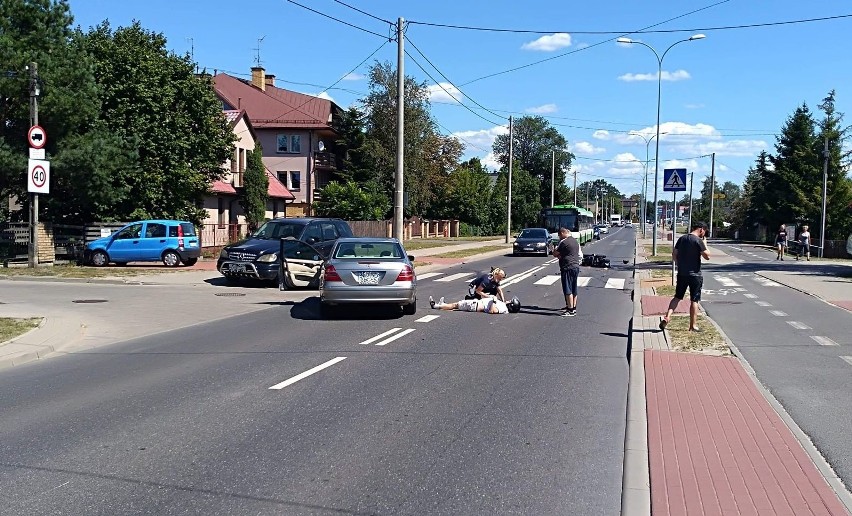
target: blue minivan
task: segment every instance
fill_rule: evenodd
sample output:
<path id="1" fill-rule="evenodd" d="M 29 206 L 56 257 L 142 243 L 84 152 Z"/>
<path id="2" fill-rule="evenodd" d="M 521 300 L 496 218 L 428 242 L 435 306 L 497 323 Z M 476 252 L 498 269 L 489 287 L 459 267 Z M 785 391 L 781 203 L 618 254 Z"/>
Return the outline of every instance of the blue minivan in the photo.
<path id="1" fill-rule="evenodd" d="M 182 263 L 187 266 L 192 266 L 197 262 L 201 253 L 200 242 L 193 224 L 185 221 L 169 220 L 145 220 L 128 224 L 109 236 L 95 240 L 87 244 L 84 254 L 84 262 L 96 266 L 105 266 L 111 262 L 121 266 L 129 262 L 146 261 L 162 261 L 167 267 L 175 267 Z"/>

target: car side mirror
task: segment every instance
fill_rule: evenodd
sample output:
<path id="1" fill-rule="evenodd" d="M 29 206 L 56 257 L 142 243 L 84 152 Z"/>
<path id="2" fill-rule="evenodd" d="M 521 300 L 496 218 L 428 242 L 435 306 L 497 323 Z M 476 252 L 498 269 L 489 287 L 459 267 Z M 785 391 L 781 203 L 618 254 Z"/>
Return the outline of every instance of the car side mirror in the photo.
<path id="1" fill-rule="evenodd" d="M 410 262 L 411 260 L 412 264 L 415 260 L 415 256 L 413 255 L 408 255 L 407 257 Z"/>

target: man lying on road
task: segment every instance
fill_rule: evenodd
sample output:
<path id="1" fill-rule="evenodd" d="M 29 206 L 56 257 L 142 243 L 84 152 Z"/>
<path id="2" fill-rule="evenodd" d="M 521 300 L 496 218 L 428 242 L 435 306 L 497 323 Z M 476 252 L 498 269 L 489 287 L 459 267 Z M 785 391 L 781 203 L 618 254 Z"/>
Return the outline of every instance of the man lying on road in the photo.
<path id="1" fill-rule="evenodd" d="M 442 310 L 453 310 L 473 312 L 482 312 L 494 314 L 517 313 L 520 309 L 520 302 L 516 297 L 509 301 L 509 303 L 505 303 L 494 297 L 488 297 L 481 299 L 462 300 L 454 303 L 446 303 L 443 297 L 436 303 L 430 295 L 430 307 Z"/>

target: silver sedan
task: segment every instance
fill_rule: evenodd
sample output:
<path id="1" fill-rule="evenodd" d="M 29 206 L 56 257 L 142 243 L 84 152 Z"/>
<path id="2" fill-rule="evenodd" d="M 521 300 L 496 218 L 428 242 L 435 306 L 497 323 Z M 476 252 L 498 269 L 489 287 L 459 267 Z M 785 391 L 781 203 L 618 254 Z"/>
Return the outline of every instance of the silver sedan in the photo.
<path id="1" fill-rule="evenodd" d="M 407 254 L 398 240 L 390 238 L 339 238 L 321 269 L 319 285 L 321 311 L 326 315 L 333 306 L 343 304 L 384 303 L 401 305 L 404 314 L 409 315 L 416 313 L 416 280 L 413 263 L 414 257 Z"/>

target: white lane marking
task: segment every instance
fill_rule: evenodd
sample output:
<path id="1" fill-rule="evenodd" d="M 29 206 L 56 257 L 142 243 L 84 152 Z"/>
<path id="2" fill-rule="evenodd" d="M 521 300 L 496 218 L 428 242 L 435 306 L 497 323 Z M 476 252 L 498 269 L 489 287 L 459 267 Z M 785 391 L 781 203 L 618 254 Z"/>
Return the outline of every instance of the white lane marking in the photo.
<path id="1" fill-rule="evenodd" d="M 428 323 L 440 317 L 441 316 L 435 315 L 426 315 L 414 321 L 417 322 Z"/>
<path id="2" fill-rule="evenodd" d="M 469 273 L 458 273 L 434 280 L 437 282 L 449 282 L 458 280 L 464 278 L 470 278 L 471 274 Z"/>
<path id="3" fill-rule="evenodd" d="M 415 329 L 407 329 L 392 336 L 382 341 L 374 343 L 377 346 L 383 346 L 400 338 L 406 335 L 415 331 Z"/>
<path id="4" fill-rule="evenodd" d="M 751 299 L 756 299 L 758 296 L 754 294 L 748 293 L 744 294 L 745 297 Z"/>
<path id="5" fill-rule="evenodd" d="M 383 338 L 389 335 L 401 330 L 401 328 L 392 328 L 392 329 L 362 342 L 359 344 L 365 345 L 370 344 Z"/>
<path id="6" fill-rule="evenodd" d="M 591 277 L 579 277 L 578 280 L 578 287 L 586 287 L 590 283 Z"/>
<path id="7" fill-rule="evenodd" d="M 763 286 L 770 287 L 781 286 L 780 284 L 769 279 L 763 277 L 757 276 L 753 278 L 755 279 L 754 280 L 759 283 Z"/>
<path id="8" fill-rule="evenodd" d="M 784 312 L 779 310 L 771 310 L 769 311 L 773 316 L 784 317 L 788 315 Z"/>
<path id="9" fill-rule="evenodd" d="M 747 289 L 739 287 L 740 288 L 734 288 L 733 290 L 737 292 L 747 292 Z"/>
<path id="10" fill-rule="evenodd" d="M 849 364 L 852 365 L 852 356 L 841 356 L 838 358 L 840 358 Z"/>
<path id="11" fill-rule="evenodd" d="M 555 258 L 550 260 L 546 262 L 544 263 L 546 264 L 552 264 L 558 262 L 558 260 L 559 259 Z"/>
<path id="12" fill-rule="evenodd" d="M 820 336 L 812 336 L 810 337 L 820 345 L 825 346 L 836 346 L 840 345 L 828 337 Z"/>
<path id="13" fill-rule="evenodd" d="M 562 276 L 558 275 L 548 275 L 534 282 L 535 285 L 551 285 L 560 280 Z"/>
<path id="14" fill-rule="evenodd" d="M 788 324 L 797 329 L 804 330 L 806 330 L 813 329 L 803 323 L 795 321 L 787 321 Z"/>
<path id="15" fill-rule="evenodd" d="M 422 280 L 427 279 L 432 277 L 444 275 L 446 273 L 440 272 L 431 272 L 427 273 L 415 275 L 418 280 Z"/>
<path id="16" fill-rule="evenodd" d="M 504 287 L 517 283 L 526 279 L 545 268 L 544 266 L 539 266 L 531 269 L 522 273 L 512 276 L 505 280 L 501 282 L 501 286 Z"/>
<path id="17" fill-rule="evenodd" d="M 269 387 L 270 390 L 279 390 L 314 374 L 339 362 L 346 359 L 348 357 L 337 357 L 320 365 L 308 370 L 278 384 Z"/>
<path id="18" fill-rule="evenodd" d="M 742 286 L 731 278 L 723 276 L 715 276 L 715 279 L 725 287 L 737 287 Z"/>
<path id="19" fill-rule="evenodd" d="M 609 278 L 606 283 L 605 288 L 623 289 L 625 284 L 625 278 Z"/>
<path id="20" fill-rule="evenodd" d="M 758 306 L 767 307 L 772 306 L 771 303 L 769 303 L 765 301 L 755 301 L 755 302 Z"/>

